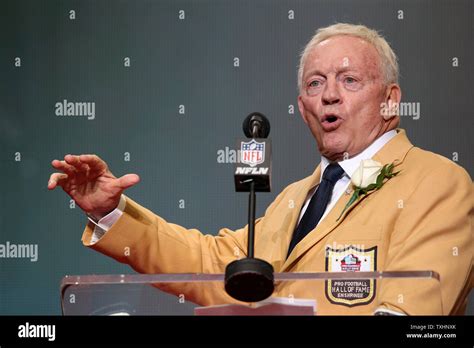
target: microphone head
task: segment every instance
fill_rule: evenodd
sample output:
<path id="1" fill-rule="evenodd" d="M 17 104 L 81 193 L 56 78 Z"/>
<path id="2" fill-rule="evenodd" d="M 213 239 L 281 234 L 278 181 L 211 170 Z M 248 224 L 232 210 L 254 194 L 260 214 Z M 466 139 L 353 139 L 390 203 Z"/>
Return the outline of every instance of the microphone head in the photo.
<path id="1" fill-rule="evenodd" d="M 270 124 L 267 118 L 262 114 L 258 112 L 253 112 L 246 117 L 243 123 L 243 130 L 245 135 L 249 138 L 267 138 L 270 132 Z"/>

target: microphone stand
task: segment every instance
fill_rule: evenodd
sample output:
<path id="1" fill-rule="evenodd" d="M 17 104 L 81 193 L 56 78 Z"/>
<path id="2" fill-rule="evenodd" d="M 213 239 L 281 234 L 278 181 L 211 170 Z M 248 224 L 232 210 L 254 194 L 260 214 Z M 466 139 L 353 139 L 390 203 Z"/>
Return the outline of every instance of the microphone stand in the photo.
<path id="1" fill-rule="evenodd" d="M 256 196 L 255 191 L 255 180 L 251 179 L 247 182 L 249 186 L 248 230 L 248 242 L 247 247 L 248 253 L 247 258 L 236 260 L 227 265 L 225 272 L 225 290 L 229 295 L 238 300 L 246 302 L 255 302 L 263 300 L 271 296 L 274 290 L 274 271 L 272 265 L 265 261 L 254 257 L 255 225 Z M 254 136 L 257 130 L 254 127 Z"/>
<path id="2" fill-rule="evenodd" d="M 255 219 L 256 201 L 255 186 L 255 182 L 253 179 L 250 183 L 249 201 L 248 220 L 248 244 L 247 248 L 248 252 L 248 258 L 254 258 L 254 248 L 255 230 L 254 232 L 255 226 Z"/>

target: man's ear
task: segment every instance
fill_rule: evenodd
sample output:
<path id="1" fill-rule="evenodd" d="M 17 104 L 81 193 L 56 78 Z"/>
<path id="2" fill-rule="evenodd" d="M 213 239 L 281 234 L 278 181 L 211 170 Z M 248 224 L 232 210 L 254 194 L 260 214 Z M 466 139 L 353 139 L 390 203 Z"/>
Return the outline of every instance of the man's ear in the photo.
<path id="1" fill-rule="evenodd" d="M 387 104 L 390 100 L 392 104 L 399 104 L 401 100 L 401 90 L 399 85 L 397 84 L 392 84 L 387 87 L 385 101 Z"/>
<path id="2" fill-rule="evenodd" d="M 390 84 L 386 89 L 384 99 L 384 105 L 385 109 L 383 114 L 384 120 L 388 120 L 396 116 L 398 116 L 399 106 L 401 99 L 401 90 L 398 84 Z"/>
<path id="3" fill-rule="evenodd" d="M 303 103 L 301 95 L 299 95 L 298 98 L 298 105 L 299 111 L 303 119 L 306 124 L 307 125 L 308 125 L 308 121 L 306 115 L 305 109 Z"/>

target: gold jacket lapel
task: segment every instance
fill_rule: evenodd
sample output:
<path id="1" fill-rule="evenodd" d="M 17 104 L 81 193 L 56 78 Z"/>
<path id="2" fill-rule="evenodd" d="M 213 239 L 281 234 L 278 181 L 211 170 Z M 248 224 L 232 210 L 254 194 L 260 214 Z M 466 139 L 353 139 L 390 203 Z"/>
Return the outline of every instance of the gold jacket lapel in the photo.
<path id="1" fill-rule="evenodd" d="M 306 200 L 309 191 L 319 185 L 321 172 L 320 166 L 318 166 L 310 177 L 307 178 L 306 181 L 291 199 L 294 201 L 294 206 L 292 209 L 291 218 L 286 226 L 283 227 L 282 231 L 284 235 L 283 240 L 285 241 L 281 245 L 280 253 L 282 262 L 282 266 L 286 262 L 287 254 L 291 239 L 292 239 L 293 233 L 296 227 L 301 210 Z"/>
<path id="2" fill-rule="evenodd" d="M 286 271 L 295 261 L 343 222 L 345 218 L 356 206 L 370 195 L 377 191 L 371 191 L 361 197 L 356 201 L 346 210 L 342 216 L 340 215 L 350 198 L 352 194 L 343 194 L 329 213 L 318 225 L 318 226 L 297 244 L 288 258 L 283 264 L 281 272 Z M 373 159 L 383 164 L 395 162 L 395 166 L 394 170 L 396 171 L 398 166 L 402 163 L 408 152 L 413 146 L 408 139 L 403 129 L 397 129 L 397 135 L 386 144 L 381 150 L 377 152 Z M 298 216 L 302 206 L 300 206 L 296 216 Z M 292 232 L 289 238 L 287 248 L 291 239 Z M 295 228 L 297 220 L 292 224 Z M 320 176 L 320 169 L 318 165 L 319 174 Z"/>

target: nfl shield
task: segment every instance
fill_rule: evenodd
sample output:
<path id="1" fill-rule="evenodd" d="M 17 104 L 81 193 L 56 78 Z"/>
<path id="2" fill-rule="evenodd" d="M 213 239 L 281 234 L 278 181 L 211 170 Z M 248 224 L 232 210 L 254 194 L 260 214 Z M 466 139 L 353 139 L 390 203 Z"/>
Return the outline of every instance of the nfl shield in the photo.
<path id="1" fill-rule="evenodd" d="M 265 158 L 265 144 L 263 141 L 262 143 L 258 142 L 254 139 L 250 140 L 252 141 L 246 142 L 241 142 L 241 162 L 250 166 L 253 167 L 264 162 Z"/>

